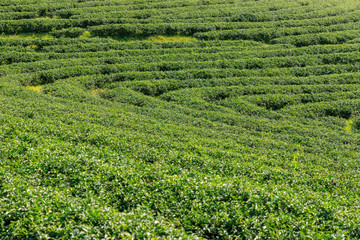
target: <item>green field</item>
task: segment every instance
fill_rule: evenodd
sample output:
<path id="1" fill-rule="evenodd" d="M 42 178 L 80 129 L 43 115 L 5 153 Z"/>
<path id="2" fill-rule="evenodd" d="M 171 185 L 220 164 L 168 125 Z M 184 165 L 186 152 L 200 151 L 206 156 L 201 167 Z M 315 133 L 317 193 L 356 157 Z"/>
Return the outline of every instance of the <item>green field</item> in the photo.
<path id="1" fill-rule="evenodd" d="M 356 0 L 67 0 L 0 0 L 0 239 L 360 239 L 360 2 Z"/>

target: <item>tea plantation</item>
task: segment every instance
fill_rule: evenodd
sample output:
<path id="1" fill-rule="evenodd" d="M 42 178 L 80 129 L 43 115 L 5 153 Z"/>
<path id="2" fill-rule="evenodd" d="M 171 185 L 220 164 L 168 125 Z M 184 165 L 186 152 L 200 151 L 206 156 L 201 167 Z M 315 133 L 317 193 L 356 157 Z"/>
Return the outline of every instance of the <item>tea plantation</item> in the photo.
<path id="1" fill-rule="evenodd" d="M 0 0 L 0 239 L 360 239 L 360 2 L 355 0 L 56 0 Z"/>

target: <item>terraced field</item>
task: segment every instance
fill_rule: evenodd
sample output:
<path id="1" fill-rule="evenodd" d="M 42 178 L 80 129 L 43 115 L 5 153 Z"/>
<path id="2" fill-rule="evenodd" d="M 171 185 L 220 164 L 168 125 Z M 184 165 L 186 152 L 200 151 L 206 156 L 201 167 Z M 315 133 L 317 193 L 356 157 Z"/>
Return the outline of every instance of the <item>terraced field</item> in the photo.
<path id="1" fill-rule="evenodd" d="M 360 239 L 360 234 L 360 17 L 360 2 L 355 0 L 181 0 L 76 0 L 0 0 L 0 132 L 0 239 L 7 239 L 240 239 Z"/>

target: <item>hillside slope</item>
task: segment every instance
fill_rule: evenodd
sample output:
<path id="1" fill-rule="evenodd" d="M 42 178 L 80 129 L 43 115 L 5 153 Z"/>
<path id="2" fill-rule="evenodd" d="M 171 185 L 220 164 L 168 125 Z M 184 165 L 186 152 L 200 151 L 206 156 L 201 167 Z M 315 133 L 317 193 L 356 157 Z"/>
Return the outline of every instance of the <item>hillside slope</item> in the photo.
<path id="1" fill-rule="evenodd" d="M 353 0 L 257 0 L 164 0 L 77 0 L 2 0 L 0 4 L 0 134 L 0 239 L 148 239 L 152 238 L 217 239 L 360 239 L 360 151 L 360 2 Z"/>

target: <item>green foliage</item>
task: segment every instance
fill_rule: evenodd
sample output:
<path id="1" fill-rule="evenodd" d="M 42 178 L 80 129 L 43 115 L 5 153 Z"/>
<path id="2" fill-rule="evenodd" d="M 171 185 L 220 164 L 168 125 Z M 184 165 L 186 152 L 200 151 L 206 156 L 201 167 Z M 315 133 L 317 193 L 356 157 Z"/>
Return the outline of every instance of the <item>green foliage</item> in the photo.
<path id="1" fill-rule="evenodd" d="M 182 1 L 108 0 L 104 1 L 64 0 L 49 3 L 43 0 L 2 0 L 0 7 L 0 239 L 309 239 L 360 239 L 359 191 L 360 85 L 359 2 L 354 0 L 285 1 L 189 0 Z"/>

